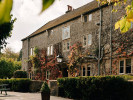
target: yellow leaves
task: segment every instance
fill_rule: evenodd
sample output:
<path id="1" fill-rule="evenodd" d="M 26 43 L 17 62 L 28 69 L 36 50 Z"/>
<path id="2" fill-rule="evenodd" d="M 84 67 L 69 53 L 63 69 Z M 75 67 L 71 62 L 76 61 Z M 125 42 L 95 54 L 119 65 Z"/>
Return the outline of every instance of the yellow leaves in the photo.
<path id="1" fill-rule="evenodd" d="M 11 18 L 10 13 L 12 9 L 13 0 L 0 0 L 0 24 L 6 23 L 10 22 Z"/>
<path id="2" fill-rule="evenodd" d="M 55 0 L 42 0 L 42 11 L 40 12 L 42 12 L 52 5 L 53 4 Z"/>
<path id="3" fill-rule="evenodd" d="M 132 22 L 133 22 L 133 10 L 130 10 L 127 15 L 127 21 Z"/>
<path id="4" fill-rule="evenodd" d="M 127 19 L 127 17 L 125 17 L 123 18 L 117 22 L 116 22 L 115 26 L 115 30 L 119 28 L 120 28 L 121 33 L 125 33 L 126 32 L 130 29 L 131 25 L 131 24 Z"/>

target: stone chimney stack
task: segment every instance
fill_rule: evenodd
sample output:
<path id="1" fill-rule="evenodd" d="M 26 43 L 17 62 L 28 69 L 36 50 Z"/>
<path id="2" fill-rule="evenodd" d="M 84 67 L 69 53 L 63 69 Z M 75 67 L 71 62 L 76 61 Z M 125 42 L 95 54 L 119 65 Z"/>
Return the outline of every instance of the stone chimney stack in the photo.
<path id="1" fill-rule="evenodd" d="M 73 11 L 73 10 L 72 6 L 68 5 L 67 4 L 68 10 L 65 12 L 67 13 L 71 11 Z"/>

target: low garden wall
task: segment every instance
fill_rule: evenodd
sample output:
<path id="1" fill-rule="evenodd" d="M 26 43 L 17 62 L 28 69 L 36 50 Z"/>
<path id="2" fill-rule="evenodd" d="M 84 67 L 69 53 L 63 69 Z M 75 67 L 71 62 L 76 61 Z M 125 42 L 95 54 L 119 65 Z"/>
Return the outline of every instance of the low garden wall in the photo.
<path id="1" fill-rule="evenodd" d="M 109 76 L 101 77 L 103 76 L 98 76 L 96 77 L 85 77 L 67 78 L 62 78 L 58 79 L 59 91 L 59 96 L 67 97 L 69 98 L 81 100 L 133 100 L 133 94 L 132 96 L 133 90 L 133 81 L 128 81 L 125 79 L 130 79 L 133 77 L 131 76 Z"/>

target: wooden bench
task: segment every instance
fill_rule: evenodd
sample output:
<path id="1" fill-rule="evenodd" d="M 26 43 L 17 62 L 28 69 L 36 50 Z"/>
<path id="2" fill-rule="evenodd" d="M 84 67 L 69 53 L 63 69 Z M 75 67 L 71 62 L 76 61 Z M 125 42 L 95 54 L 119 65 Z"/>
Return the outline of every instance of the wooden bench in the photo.
<path id="1" fill-rule="evenodd" d="M 5 91 L 6 96 L 7 95 L 7 91 L 11 90 L 10 89 L 9 87 L 8 89 L 8 84 L 0 84 L 0 90 L 2 95 L 2 91 Z"/>

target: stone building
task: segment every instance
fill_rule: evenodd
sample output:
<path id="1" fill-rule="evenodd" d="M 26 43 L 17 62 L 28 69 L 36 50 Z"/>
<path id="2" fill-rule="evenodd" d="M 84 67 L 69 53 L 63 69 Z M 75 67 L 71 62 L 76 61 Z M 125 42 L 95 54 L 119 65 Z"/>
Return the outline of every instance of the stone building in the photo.
<path id="1" fill-rule="evenodd" d="M 46 48 L 47 50 L 47 55 L 48 57 L 53 55 L 55 53 L 53 53 L 55 46 L 58 46 L 58 53 L 57 55 L 61 54 L 63 57 L 63 63 L 69 61 L 68 56 L 70 53 L 70 46 L 78 42 L 82 42 L 82 52 L 86 52 L 86 50 L 89 54 L 83 57 L 83 61 L 80 65 L 78 69 L 80 70 L 79 75 L 82 76 L 104 75 L 111 74 L 132 74 L 133 72 L 133 38 L 133 34 L 131 28 L 128 33 L 122 34 L 121 34 L 119 30 L 114 30 L 114 26 L 116 21 L 117 21 L 125 14 L 125 10 L 123 9 L 127 6 L 125 5 L 119 6 L 109 5 L 107 4 L 100 6 L 96 0 L 93 1 L 81 7 L 76 9 L 72 9 L 72 7 L 68 5 L 68 11 L 63 15 L 47 23 L 43 26 L 22 40 L 23 44 L 22 52 L 23 52 L 22 60 L 22 64 L 23 70 L 29 71 L 28 70 L 29 66 L 28 65 L 28 60 L 30 55 L 33 55 L 33 51 L 34 47 L 38 47 L 40 49 Z M 68 67 L 66 66 L 63 70 L 64 76 L 67 76 L 67 71 L 66 71 Z M 117 9 L 118 11 L 117 13 L 113 12 L 112 13 L 112 9 Z M 62 67 L 62 64 L 59 65 Z M 130 4 L 131 0 L 129 0 Z M 68 76 L 72 76 L 70 75 L 68 74 Z M 123 44 L 126 43 L 128 44 Z"/>

